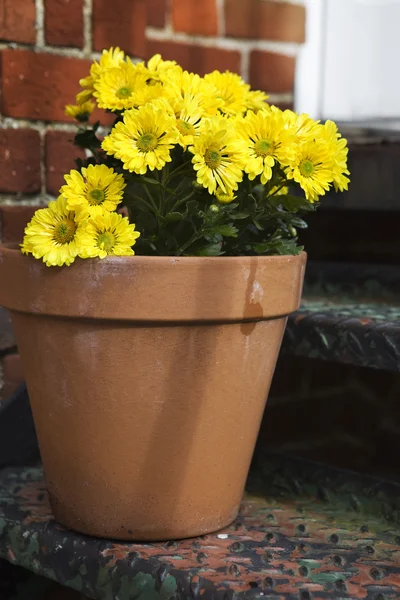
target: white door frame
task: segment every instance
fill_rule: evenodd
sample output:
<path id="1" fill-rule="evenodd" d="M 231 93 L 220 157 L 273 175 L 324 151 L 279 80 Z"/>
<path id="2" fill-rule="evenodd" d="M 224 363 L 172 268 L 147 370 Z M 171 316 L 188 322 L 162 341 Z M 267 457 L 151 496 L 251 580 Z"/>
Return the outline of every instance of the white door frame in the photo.
<path id="1" fill-rule="evenodd" d="M 305 0 L 307 12 L 307 40 L 300 52 L 297 68 L 295 95 L 296 111 L 306 112 L 315 118 L 332 118 L 343 121 L 352 121 L 383 118 L 400 119 L 400 78 L 398 74 L 398 65 L 400 61 L 400 0 Z"/>

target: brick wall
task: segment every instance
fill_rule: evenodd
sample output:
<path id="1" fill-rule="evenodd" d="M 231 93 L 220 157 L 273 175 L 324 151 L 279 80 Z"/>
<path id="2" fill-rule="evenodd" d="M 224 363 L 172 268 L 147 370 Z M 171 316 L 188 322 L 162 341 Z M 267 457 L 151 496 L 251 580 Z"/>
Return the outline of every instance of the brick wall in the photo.
<path id="1" fill-rule="evenodd" d="M 63 113 L 65 104 L 73 102 L 78 88 L 78 79 L 88 73 L 90 63 L 105 46 L 118 45 L 131 55 L 144 58 L 160 51 L 166 59 L 175 59 L 188 69 L 202 74 L 213 69 L 228 69 L 241 73 L 253 86 L 269 91 L 272 102 L 290 105 L 292 101 L 296 53 L 305 37 L 305 9 L 301 1 L 259 0 L 0 0 L 0 17 L 1 105 L 0 110 L 0 206 L 42 204 L 57 193 L 64 173 L 73 167 L 76 151 L 69 142 L 75 129 L 72 120 Z"/>

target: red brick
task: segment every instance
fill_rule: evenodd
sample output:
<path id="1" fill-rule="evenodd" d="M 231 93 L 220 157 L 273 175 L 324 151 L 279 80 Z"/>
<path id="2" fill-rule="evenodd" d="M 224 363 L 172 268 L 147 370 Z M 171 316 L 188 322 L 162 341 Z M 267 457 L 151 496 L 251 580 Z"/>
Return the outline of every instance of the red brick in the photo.
<path id="1" fill-rule="evenodd" d="M 45 0 L 45 33 L 46 43 L 52 45 L 69 46 L 83 48 L 83 0 Z"/>
<path id="2" fill-rule="evenodd" d="M 54 196 L 58 195 L 60 187 L 65 183 L 63 176 L 76 166 L 75 159 L 79 157 L 84 158 L 84 152 L 71 142 L 74 136 L 74 133 L 55 131 L 50 131 L 46 133 L 45 146 L 46 183 L 46 189 L 48 193 Z"/>
<path id="3" fill-rule="evenodd" d="M 24 230 L 28 222 L 30 221 L 38 206 L 2 206 L 0 209 L 1 239 L 3 243 L 20 243 L 23 238 Z"/>
<path id="4" fill-rule="evenodd" d="M 256 50 L 251 53 L 250 60 L 250 83 L 253 88 L 262 90 L 272 93 L 285 93 L 292 92 L 294 87 L 295 69 L 295 58 L 274 53 Z"/>
<path id="5" fill-rule="evenodd" d="M 166 23 L 167 12 L 168 12 L 167 0 L 147 0 L 147 25 L 157 28 L 164 28 Z"/>
<path id="6" fill-rule="evenodd" d="M 147 54 L 149 57 L 159 52 L 166 60 L 175 60 L 185 69 L 203 75 L 216 69 L 223 71 L 227 69 L 236 72 L 240 72 L 240 53 L 237 51 L 214 48 L 204 47 L 188 44 L 150 40 L 147 45 Z"/>
<path id="7" fill-rule="evenodd" d="M 87 60 L 43 53 L 37 53 L 25 50 L 16 50 L 6 49 L 1 52 L 2 66 L 2 113 L 6 116 L 21 118 L 39 119 L 47 121 L 73 121 L 64 114 L 65 105 L 74 101 L 75 96 L 79 89 L 79 79 L 86 76 L 90 69 L 91 61 Z"/>
<path id="8" fill-rule="evenodd" d="M 305 39 L 305 7 L 289 3 L 264 0 L 225 0 L 225 27 L 227 36 L 244 38 L 272 40 L 303 43 Z"/>
<path id="9" fill-rule="evenodd" d="M 216 0 L 172 0 L 172 19 L 173 29 L 178 32 L 183 32 L 191 34 L 210 35 L 216 35 L 218 31 L 218 18 L 217 13 Z"/>
<path id="10" fill-rule="evenodd" d="M 4 385 L 1 391 L 1 395 L 2 399 L 6 399 L 12 395 L 24 381 L 24 376 L 22 366 L 19 355 L 15 354 L 13 355 L 9 355 L 4 358 L 2 362 L 3 366 L 3 373 Z"/>
<path id="11" fill-rule="evenodd" d="M 35 25 L 36 15 L 35 0 L 0 0 L 0 40 L 6 40 L 24 43 L 35 43 L 36 39 L 36 32 Z"/>
<path id="12" fill-rule="evenodd" d="M 145 51 L 145 33 L 147 22 L 147 15 L 146 0 L 94 0 L 92 17 L 93 21 L 93 41 L 94 49 L 100 51 L 105 48 L 113 46 L 118 46 L 126 52 L 136 56 L 144 57 Z"/>
<path id="13" fill-rule="evenodd" d="M 0 160 L 1 164 L 0 175 L 0 192 L 24 193 L 28 194 L 40 191 L 41 184 L 40 167 L 40 137 L 37 131 L 30 129 L 2 129 L 0 132 Z"/>

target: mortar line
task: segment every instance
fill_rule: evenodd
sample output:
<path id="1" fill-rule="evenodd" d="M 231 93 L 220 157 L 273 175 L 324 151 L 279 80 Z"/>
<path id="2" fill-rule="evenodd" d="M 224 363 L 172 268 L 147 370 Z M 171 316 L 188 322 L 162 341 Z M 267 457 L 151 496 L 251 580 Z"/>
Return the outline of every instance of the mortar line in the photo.
<path id="1" fill-rule="evenodd" d="M 36 0 L 36 47 L 41 48 L 45 45 L 45 41 L 44 28 L 45 27 L 44 20 L 45 11 L 44 6 L 44 0 Z"/>

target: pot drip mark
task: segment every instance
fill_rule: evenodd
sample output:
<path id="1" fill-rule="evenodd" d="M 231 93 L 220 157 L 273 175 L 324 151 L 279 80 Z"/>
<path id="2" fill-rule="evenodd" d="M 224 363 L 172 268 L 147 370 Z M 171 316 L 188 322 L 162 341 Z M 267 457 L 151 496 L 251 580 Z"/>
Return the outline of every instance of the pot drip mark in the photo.
<path id="1" fill-rule="evenodd" d="M 245 295 L 245 302 L 243 310 L 243 318 L 246 322 L 242 323 L 240 327 L 242 334 L 247 336 L 251 334 L 256 326 L 257 320 L 263 317 L 263 308 L 261 303 L 264 293 L 264 291 L 261 285 L 256 279 L 256 275 L 258 263 L 257 257 L 251 261 L 249 269 L 246 269 L 247 281 L 247 285 Z"/>

